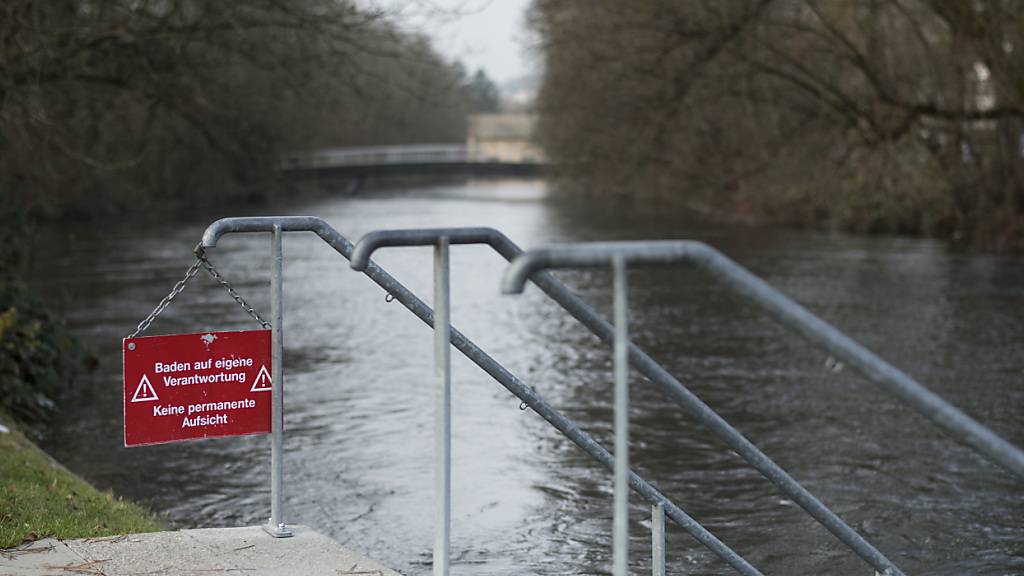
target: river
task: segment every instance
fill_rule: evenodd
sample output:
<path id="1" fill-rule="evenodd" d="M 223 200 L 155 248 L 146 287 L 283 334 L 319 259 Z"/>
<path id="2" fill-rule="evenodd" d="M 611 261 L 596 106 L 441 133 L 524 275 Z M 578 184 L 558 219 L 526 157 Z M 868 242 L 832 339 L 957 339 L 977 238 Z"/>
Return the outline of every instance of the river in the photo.
<path id="1" fill-rule="evenodd" d="M 99 359 L 99 370 L 79 380 L 44 447 L 70 468 L 94 483 L 166 514 L 175 527 L 261 524 L 269 514 L 269 438 L 258 436 L 123 449 L 120 341 L 163 297 L 191 263 L 190 250 L 207 224 L 221 216 L 277 213 L 319 215 L 353 241 L 374 229 L 451 226 L 494 226 L 525 248 L 566 241 L 685 238 L 707 241 L 1016 444 L 1024 445 L 1024 257 L 951 250 L 944 242 L 704 225 L 646 208 L 563 201 L 542 181 L 498 180 L 366 191 L 359 195 L 305 198 L 233 211 L 84 224 L 46 233 L 35 253 L 34 282 Z M 885 394 L 733 297 L 695 270 L 659 270 L 631 272 L 631 330 L 634 340 L 910 575 L 1024 574 L 1024 486 Z M 286 504 L 288 522 L 307 524 L 409 575 L 429 573 L 432 541 L 432 336 L 429 329 L 312 234 L 287 234 L 285 238 Z M 610 569 L 611 475 L 465 358 L 453 351 L 453 574 L 601 574 Z M 766 574 L 870 574 L 869 568 L 712 435 L 634 373 L 630 422 L 634 467 Z M 498 293 L 504 260 L 484 246 L 454 246 L 452 250 L 452 323 L 605 445 L 611 448 L 611 350 L 533 287 L 518 297 Z M 199 275 L 146 334 L 257 328 L 210 279 Z M 210 259 L 257 309 L 269 314 L 269 243 L 265 235 L 235 235 L 224 238 Z M 382 249 L 374 259 L 429 303 L 432 267 L 430 248 Z M 732 574 L 731 570 L 677 527 L 668 528 L 668 566 L 671 574 Z M 610 313 L 610 275 L 602 271 L 557 273 L 600 312 Z M 649 506 L 632 497 L 631 564 L 636 573 L 649 572 Z"/>

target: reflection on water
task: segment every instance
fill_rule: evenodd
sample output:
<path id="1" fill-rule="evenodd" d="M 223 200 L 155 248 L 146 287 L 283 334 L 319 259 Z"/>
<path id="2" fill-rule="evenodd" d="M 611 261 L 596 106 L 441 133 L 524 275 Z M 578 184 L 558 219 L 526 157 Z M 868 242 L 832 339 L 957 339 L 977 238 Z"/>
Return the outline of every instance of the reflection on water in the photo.
<path id="1" fill-rule="evenodd" d="M 826 358 L 691 270 L 639 270 L 631 273 L 631 329 L 634 340 L 910 574 L 1024 573 L 1024 506 L 1022 486 L 847 370 L 829 369 Z M 563 240 L 691 238 L 708 241 L 1017 444 L 1024 444 L 1020 421 L 1024 399 L 1024 260 L 1018 257 L 950 253 L 942 243 L 701 226 L 656 213 L 555 202 L 541 182 L 503 181 L 432 187 L 285 203 L 260 212 L 321 215 L 352 241 L 377 228 L 496 226 L 525 248 Z M 432 520 L 431 331 L 312 235 L 290 234 L 285 238 L 286 484 L 288 521 L 308 524 L 409 574 L 429 573 Z M 52 235 L 36 253 L 38 285 L 67 312 L 69 326 L 100 355 L 101 370 L 82 381 L 47 447 L 71 468 L 94 482 L 168 513 L 176 526 L 223 526 L 264 522 L 269 508 L 269 441 L 262 436 L 129 449 L 121 448 L 120 342 L 178 280 L 205 225 L 222 214 L 197 214 L 181 222 L 115 223 Z M 611 476 L 468 361 L 453 358 L 453 572 L 457 574 L 604 574 L 610 564 Z M 864 573 L 869 569 L 721 443 L 638 377 L 632 386 L 631 432 L 635 467 L 765 573 Z M 602 442 L 611 446 L 611 352 L 534 288 L 519 297 L 501 296 L 497 286 L 505 261 L 483 246 L 457 246 L 452 249 L 453 323 Z M 203 277 L 187 289 L 148 333 L 255 328 L 220 289 Z M 259 310 L 268 310 L 268 239 L 264 236 L 227 236 L 210 258 Z M 429 303 L 432 267 L 429 247 L 382 250 L 375 259 Z M 731 571 L 677 528 L 668 531 L 670 573 L 727 574 Z M 581 296 L 606 313 L 610 307 L 610 277 L 602 270 L 559 273 Z M 648 507 L 635 498 L 631 532 L 634 570 L 649 570 Z"/>

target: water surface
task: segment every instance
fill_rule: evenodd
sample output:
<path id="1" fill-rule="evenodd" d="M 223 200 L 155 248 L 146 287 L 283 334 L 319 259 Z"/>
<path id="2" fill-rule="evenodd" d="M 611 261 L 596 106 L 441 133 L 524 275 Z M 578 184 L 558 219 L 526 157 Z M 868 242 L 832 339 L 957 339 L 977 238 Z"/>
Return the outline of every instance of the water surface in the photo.
<path id="1" fill-rule="evenodd" d="M 565 241 L 683 238 L 707 241 L 1020 446 L 1024 440 L 1024 258 L 953 251 L 941 242 L 706 226 L 647 210 L 557 201 L 544 182 L 510 180 L 423 187 L 293 201 L 221 214 L 203 213 L 154 223 L 108 222 L 49 233 L 35 255 L 37 285 L 66 315 L 69 326 L 100 357 L 99 371 L 81 379 L 46 447 L 64 463 L 96 484 L 166 513 L 177 527 L 264 523 L 269 511 L 269 438 L 249 437 L 126 449 L 121 446 L 120 342 L 181 277 L 204 227 L 218 216 L 274 213 L 320 215 L 352 241 L 374 229 L 451 226 L 496 226 L 524 248 Z M 631 273 L 631 329 L 634 340 L 909 574 L 1024 574 L 1024 487 L 847 369 L 835 371 L 827 358 L 693 270 L 638 270 Z M 426 326 L 311 234 L 285 235 L 286 423 L 286 501 L 289 521 L 311 526 L 408 574 L 429 574 L 432 539 L 432 334 Z M 453 574 L 601 574 L 610 566 L 611 476 L 469 361 L 453 352 Z M 766 574 L 868 574 L 871 570 L 706 430 L 639 377 L 632 383 L 632 459 L 636 469 Z M 506 263 L 487 247 L 452 247 L 452 323 L 607 446 L 611 447 L 611 351 L 533 287 L 521 296 L 501 296 L 497 287 Z M 146 334 L 256 328 L 255 324 L 212 281 L 199 276 Z M 226 236 L 210 258 L 256 308 L 269 314 L 267 236 Z M 432 296 L 430 248 L 383 249 L 374 259 L 426 301 Z M 677 528 L 669 528 L 670 574 L 731 574 L 730 569 Z M 611 308 L 610 274 L 592 270 L 557 274 L 604 314 Z M 649 572 L 649 508 L 634 496 L 631 532 L 634 571 Z"/>

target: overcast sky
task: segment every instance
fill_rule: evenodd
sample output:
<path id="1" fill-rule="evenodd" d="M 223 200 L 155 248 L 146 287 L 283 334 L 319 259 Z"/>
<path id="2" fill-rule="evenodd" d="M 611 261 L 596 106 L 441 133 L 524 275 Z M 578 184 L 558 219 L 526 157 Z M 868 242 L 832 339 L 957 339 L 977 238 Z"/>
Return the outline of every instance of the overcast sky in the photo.
<path id="1" fill-rule="evenodd" d="M 401 3 L 404 20 L 413 28 L 428 35 L 433 39 L 438 50 L 451 59 L 461 60 L 471 72 L 482 67 L 490 78 L 500 83 L 532 73 L 532 60 L 527 51 L 527 36 L 525 26 L 525 13 L 531 0 L 419 0 L 412 3 L 413 9 L 408 1 Z"/>

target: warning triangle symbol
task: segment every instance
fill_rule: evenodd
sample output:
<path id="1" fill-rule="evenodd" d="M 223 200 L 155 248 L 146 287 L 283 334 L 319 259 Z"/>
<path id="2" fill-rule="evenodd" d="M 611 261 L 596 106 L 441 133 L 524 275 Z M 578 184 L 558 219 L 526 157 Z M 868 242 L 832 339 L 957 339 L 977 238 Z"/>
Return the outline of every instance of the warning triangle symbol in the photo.
<path id="1" fill-rule="evenodd" d="M 144 374 L 138 385 L 130 402 L 135 402 L 154 401 L 159 399 L 147 376 Z"/>
<path id="2" fill-rule="evenodd" d="M 257 377 L 250 390 L 251 392 L 268 391 L 272 391 L 272 379 L 265 365 L 262 365 Z"/>

